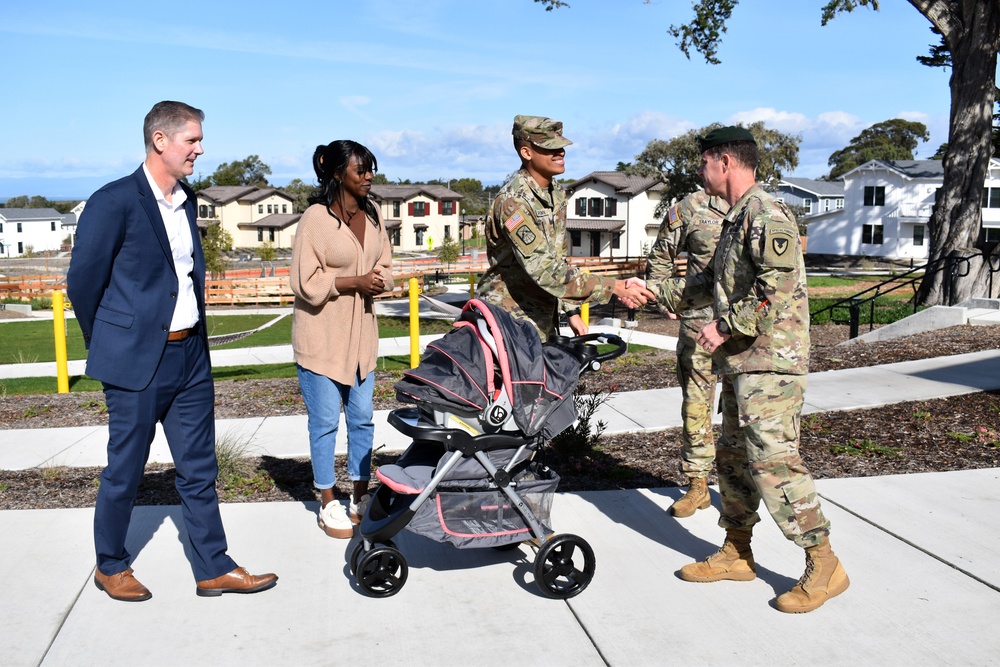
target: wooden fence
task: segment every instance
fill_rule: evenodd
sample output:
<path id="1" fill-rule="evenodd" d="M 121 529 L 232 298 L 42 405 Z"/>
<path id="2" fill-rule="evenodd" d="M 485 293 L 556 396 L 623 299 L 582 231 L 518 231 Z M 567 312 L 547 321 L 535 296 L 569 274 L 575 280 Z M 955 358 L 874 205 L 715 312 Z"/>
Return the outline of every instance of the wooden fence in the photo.
<path id="1" fill-rule="evenodd" d="M 274 267 L 274 276 L 269 269 L 263 278 L 259 269 L 228 270 L 224 277 L 206 280 L 205 296 L 207 305 L 241 305 L 284 306 L 292 303 L 294 298 L 288 279 L 288 267 Z M 475 259 L 466 256 L 447 266 L 436 259 L 404 260 L 394 261 L 394 290 L 378 297 L 382 299 L 407 296 L 409 278 L 416 278 L 422 291 L 428 279 L 444 280 L 456 275 L 482 274 L 488 266 L 484 253 Z M 34 298 L 51 298 L 53 291 L 66 291 L 66 275 L 36 275 L 0 278 L 0 299 L 9 298 L 29 301 Z M 581 257 L 573 257 L 569 259 L 574 266 L 595 274 L 627 277 L 641 274 L 646 259 L 629 259 Z"/>

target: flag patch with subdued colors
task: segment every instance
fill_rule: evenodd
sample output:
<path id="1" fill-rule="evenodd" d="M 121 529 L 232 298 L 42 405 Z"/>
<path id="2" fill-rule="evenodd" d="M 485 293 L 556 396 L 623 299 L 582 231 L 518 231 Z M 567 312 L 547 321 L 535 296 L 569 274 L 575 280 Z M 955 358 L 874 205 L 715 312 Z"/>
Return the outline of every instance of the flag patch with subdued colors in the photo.
<path id="1" fill-rule="evenodd" d="M 675 222 L 679 218 L 676 205 L 668 210 L 668 222 L 671 223 Z"/>
<path id="2" fill-rule="evenodd" d="M 504 225 L 508 230 L 512 230 L 525 220 L 523 217 L 518 211 L 505 221 Z"/>

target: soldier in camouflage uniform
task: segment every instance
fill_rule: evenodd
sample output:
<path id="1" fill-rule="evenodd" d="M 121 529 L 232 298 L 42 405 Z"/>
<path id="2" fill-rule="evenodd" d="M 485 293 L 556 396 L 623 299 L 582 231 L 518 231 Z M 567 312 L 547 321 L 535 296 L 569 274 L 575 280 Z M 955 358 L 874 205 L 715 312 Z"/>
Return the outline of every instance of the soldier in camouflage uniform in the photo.
<path id="1" fill-rule="evenodd" d="M 676 351 L 677 359 L 676 373 L 682 392 L 682 419 L 681 470 L 689 479 L 688 491 L 670 507 L 670 511 L 674 517 L 690 517 L 699 509 L 707 509 L 711 503 L 706 481 L 715 460 L 715 448 L 711 419 L 717 377 L 712 373 L 712 355 L 696 344 L 697 333 L 714 318 L 711 305 L 679 312 L 681 323 Z M 729 210 L 729 205 L 724 199 L 698 191 L 689 195 L 668 210 L 652 250 L 647 258 L 646 281 L 659 282 L 675 275 L 675 259 L 682 253 L 687 255 L 687 275 L 701 274 L 711 261 L 721 232 L 721 221 Z"/>
<path id="2" fill-rule="evenodd" d="M 568 238 L 566 230 L 566 193 L 553 179 L 564 171 L 565 146 L 572 143 L 562 135 L 562 123 L 543 116 L 515 116 L 513 128 L 514 147 L 521 159 L 522 167 L 501 190 L 492 205 L 487 217 L 485 228 L 489 266 L 477 286 L 476 298 L 508 311 L 516 318 L 533 322 L 543 341 L 557 332 L 560 312 L 568 317 L 570 327 L 576 335 L 586 334 L 587 325 L 574 310 L 585 302 L 606 302 L 615 294 L 631 307 L 645 304 L 653 295 L 641 285 L 628 287 L 625 280 L 590 275 L 571 266 L 568 261 Z"/>
<path id="3" fill-rule="evenodd" d="M 733 206 L 723 222 L 722 234 L 712 263 L 701 276 L 663 281 L 654 288 L 659 302 L 675 313 L 708 302 L 713 296 L 715 319 L 701 330 L 696 342 L 714 354 L 714 370 L 723 377 L 721 401 L 724 424 L 716 453 L 722 505 L 720 524 L 728 533 L 722 549 L 704 561 L 683 566 L 679 574 L 686 581 L 753 580 L 756 569 L 749 542 L 761 500 L 786 537 L 805 549 L 806 569 L 796 586 L 776 598 L 776 607 L 785 613 L 809 612 L 847 589 L 850 581 L 829 543 L 830 525 L 822 511 L 813 480 L 799 454 L 799 423 L 808 369 L 809 317 L 805 270 L 797 227 L 791 211 L 757 186 L 753 175 L 760 155 L 752 136 L 744 127 L 724 127 L 700 138 L 702 153 L 701 173 L 707 193 L 723 196 Z"/>

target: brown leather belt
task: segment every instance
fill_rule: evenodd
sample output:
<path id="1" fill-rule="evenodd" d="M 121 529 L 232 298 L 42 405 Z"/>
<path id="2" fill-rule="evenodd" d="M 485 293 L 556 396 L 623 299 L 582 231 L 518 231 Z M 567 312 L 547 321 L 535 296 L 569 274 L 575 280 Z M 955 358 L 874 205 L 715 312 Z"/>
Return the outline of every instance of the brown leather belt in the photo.
<path id="1" fill-rule="evenodd" d="M 198 327 L 193 327 L 187 329 L 169 332 L 167 341 L 172 342 L 182 341 L 195 334 Z"/>

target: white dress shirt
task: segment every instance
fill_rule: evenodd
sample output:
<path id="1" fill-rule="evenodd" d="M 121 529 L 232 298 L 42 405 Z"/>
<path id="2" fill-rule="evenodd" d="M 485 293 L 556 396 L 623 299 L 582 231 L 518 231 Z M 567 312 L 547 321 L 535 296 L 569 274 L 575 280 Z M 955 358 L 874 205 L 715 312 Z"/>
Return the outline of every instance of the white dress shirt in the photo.
<path id="1" fill-rule="evenodd" d="M 178 293 L 169 331 L 178 331 L 193 327 L 199 322 L 199 314 L 192 275 L 194 267 L 193 242 L 187 215 L 184 206 L 187 196 L 180 184 L 175 184 L 171 194 L 172 201 L 168 202 L 144 163 L 143 169 L 157 202 L 171 248 L 174 267 L 178 282 Z"/>

